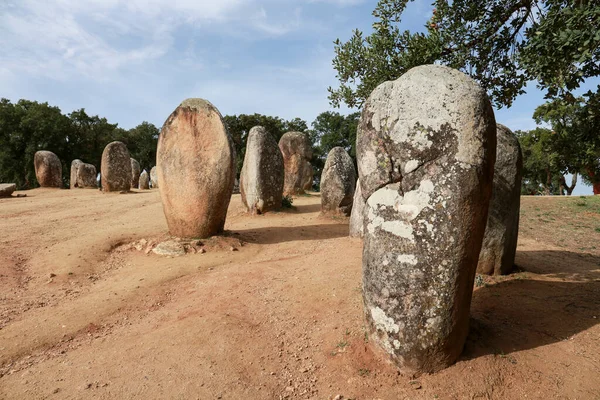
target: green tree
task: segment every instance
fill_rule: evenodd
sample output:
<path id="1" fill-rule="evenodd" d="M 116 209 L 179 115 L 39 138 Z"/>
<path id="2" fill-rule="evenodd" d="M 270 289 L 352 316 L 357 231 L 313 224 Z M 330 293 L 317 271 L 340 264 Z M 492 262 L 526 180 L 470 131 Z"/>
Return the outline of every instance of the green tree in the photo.
<path id="1" fill-rule="evenodd" d="M 67 161 L 71 154 L 72 127 L 68 118 L 62 114 L 59 108 L 50 106 L 46 103 L 39 103 L 34 101 L 20 100 L 15 104 L 4 98 L 0 102 L 0 182 L 15 182 L 20 190 L 38 186 L 33 162 L 34 154 L 40 150 L 48 150 L 54 152 L 59 158 L 63 165 L 63 179 L 66 185 L 68 181 L 69 172 Z"/>
<path id="2" fill-rule="evenodd" d="M 112 141 L 117 140 L 117 136 L 123 136 L 123 133 L 119 135 L 118 125 L 109 123 L 106 118 L 102 118 L 88 115 L 83 108 L 72 112 L 68 116 L 71 122 L 73 135 L 71 154 L 66 161 L 70 164 L 73 159 L 80 159 L 85 162 L 95 165 L 98 171 L 100 170 L 102 153 L 106 145 Z"/>
<path id="3" fill-rule="evenodd" d="M 122 136 L 118 133 L 116 134 L 117 140 L 123 141 L 127 146 L 131 156 L 139 162 L 142 169 L 145 169 L 149 172 L 152 167 L 156 165 L 156 153 L 158 138 L 160 131 L 154 124 L 145 121 L 135 127 L 127 131 L 122 131 Z"/>
<path id="4" fill-rule="evenodd" d="M 338 88 L 329 88 L 331 104 L 338 106 L 344 102 L 350 107 L 360 107 L 375 87 L 384 81 L 396 79 L 414 66 L 437 63 L 459 69 L 470 75 L 484 87 L 497 106 L 510 106 L 515 98 L 523 92 L 528 81 L 536 80 L 549 96 L 567 95 L 588 78 L 600 75 L 600 8 L 595 0 L 439 0 L 432 2 L 432 16 L 422 32 L 411 33 L 400 29 L 401 18 L 410 0 L 380 0 L 374 11 L 373 32 L 367 36 L 357 29 L 347 42 L 335 41 L 335 56 L 333 63 L 340 84 Z"/>
<path id="5" fill-rule="evenodd" d="M 600 138 L 598 134 L 600 127 L 600 103 L 597 94 L 589 92 L 583 97 L 575 98 L 571 97 L 554 99 L 537 108 L 534 114 L 534 119 L 539 123 L 549 124 L 552 128 L 552 149 L 557 158 L 557 165 L 562 173 L 573 173 L 576 181 L 577 174 L 581 173 L 585 181 L 593 186 L 594 194 L 600 194 Z M 563 181 L 563 185 L 568 192 L 573 190 Z"/>
<path id="6" fill-rule="evenodd" d="M 537 194 L 559 194 L 559 184 L 557 177 L 562 177 L 563 166 L 559 155 L 555 150 L 556 145 L 554 133 L 550 129 L 542 128 L 538 128 L 528 131 L 516 131 L 515 134 L 518 138 L 520 143 L 523 155 L 523 165 L 522 194 L 536 195 Z"/>
<path id="7" fill-rule="evenodd" d="M 356 134 L 360 113 L 353 113 L 345 116 L 335 112 L 328 111 L 319 114 L 312 123 L 312 130 L 308 131 L 314 149 L 312 163 L 314 170 L 315 182 L 319 185 L 323 167 L 328 154 L 335 147 L 339 146 L 344 148 L 352 158 L 356 166 Z"/>

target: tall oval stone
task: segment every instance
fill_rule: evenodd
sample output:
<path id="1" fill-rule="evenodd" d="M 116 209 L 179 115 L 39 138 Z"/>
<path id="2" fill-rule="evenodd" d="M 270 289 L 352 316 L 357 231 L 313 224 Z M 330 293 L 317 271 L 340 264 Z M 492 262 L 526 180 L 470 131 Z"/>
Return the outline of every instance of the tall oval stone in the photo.
<path id="1" fill-rule="evenodd" d="M 481 251 L 479 257 L 477 272 L 482 274 L 493 275 L 508 274 L 513 270 L 517 245 L 519 222 L 520 198 L 523 162 L 521 150 L 517 137 L 505 125 L 497 124 L 497 146 L 496 161 L 494 169 L 493 187 L 486 228 Z"/>
<path id="2" fill-rule="evenodd" d="M 158 179 L 157 175 L 156 166 L 153 166 L 150 172 L 150 180 L 151 186 L 154 190 L 154 188 L 158 188 Z"/>
<path id="3" fill-rule="evenodd" d="M 62 165 L 57 155 L 50 151 L 41 150 L 43 151 L 37 151 L 34 156 L 34 167 L 37 180 L 41 187 L 58 188 L 62 188 Z"/>
<path id="4" fill-rule="evenodd" d="M 232 140 L 224 125 L 221 114 L 211 103 L 202 99 L 187 99 L 180 104 L 168 118 L 163 126 L 159 137 L 157 151 L 157 171 L 159 187 L 164 210 L 170 233 L 175 236 L 204 238 L 221 233 L 224 227 L 228 207 L 232 193 L 235 174 L 235 154 Z"/>
<path id="5" fill-rule="evenodd" d="M 452 364 L 461 353 L 468 333 L 470 302 L 479 253 L 484 232 L 491 193 L 496 143 L 496 126 L 493 110 L 485 92 L 476 82 L 462 73 L 447 67 L 429 65 L 414 68 L 395 81 L 384 82 L 374 90 L 364 105 L 357 133 L 357 154 L 362 194 L 367 201 L 363 255 L 363 293 L 366 318 L 373 340 L 386 351 L 401 370 L 408 373 L 434 372 Z"/>
<path id="6" fill-rule="evenodd" d="M 139 189 L 143 190 L 147 190 L 150 189 L 150 182 L 149 175 L 145 169 L 141 172 L 141 173 L 139 177 Z"/>
<path id="7" fill-rule="evenodd" d="M 306 162 L 312 158 L 312 149 L 308 135 L 300 132 L 287 132 L 281 138 L 279 142 L 279 147 L 283 155 L 285 175 L 284 176 L 284 189 L 283 196 L 302 194 L 304 193 L 304 186 L 306 182 L 306 175 L 308 171 L 306 167 Z"/>
<path id="8" fill-rule="evenodd" d="M 85 163 L 78 159 L 72 161 L 71 165 L 70 178 L 70 189 L 81 188 L 97 188 L 97 173 L 96 169 L 94 165 Z"/>
<path id="9" fill-rule="evenodd" d="M 309 161 L 305 161 L 304 179 L 303 190 L 306 191 L 311 191 L 313 186 L 314 173 L 314 169 Z"/>
<path id="10" fill-rule="evenodd" d="M 282 154 L 275 139 L 261 126 L 251 128 L 249 132 L 243 166 L 240 175 L 240 190 L 242 201 L 250 213 L 262 214 L 268 211 L 279 209 L 282 205 L 282 197 L 284 181 L 284 167 Z"/>
<path id="11" fill-rule="evenodd" d="M 321 209 L 323 213 L 342 214 L 348 216 L 351 212 L 356 182 L 356 173 L 353 161 L 346 151 L 341 147 L 334 147 L 329 153 L 326 160 L 321 177 L 320 185 L 321 199 Z"/>
<path id="12" fill-rule="evenodd" d="M 364 235 L 364 227 L 365 211 L 366 203 L 363 197 L 359 179 L 356 184 L 356 190 L 355 190 L 351 214 L 349 224 L 349 235 L 352 237 L 358 237 L 362 238 Z"/>
<path id="13" fill-rule="evenodd" d="M 139 179 L 141 172 L 141 167 L 138 161 L 130 157 L 132 175 L 131 184 L 131 188 L 138 188 L 139 186 Z"/>
<path id="14" fill-rule="evenodd" d="M 108 144 L 103 151 L 101 162 L 101 182 L 102 190 L 106 192 L 123 191 L 129 191 L 131 187 L 132 174 L 130 154 L 125 144 L 119 141 L 115 141 Z"/>

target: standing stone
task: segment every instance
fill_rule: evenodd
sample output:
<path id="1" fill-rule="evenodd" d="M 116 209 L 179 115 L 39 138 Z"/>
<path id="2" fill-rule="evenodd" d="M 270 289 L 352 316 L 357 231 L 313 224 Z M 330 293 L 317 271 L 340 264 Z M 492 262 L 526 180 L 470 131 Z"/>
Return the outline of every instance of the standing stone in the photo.
<path id="1" fill-rule="evenodd" d="M 150 172 L 150 178 L 151 186 L 154 190 L 154 188 L 158 188 L 158 180 L 156 166 L 153 166 Z"/>
<path id="2" fill-rule="evenodd" d="M 340 214 L 349 216 L 352 208 L 356 181 L 356 173 L 352 158 L 348 154 L 342 147 L 334 147 L 329 153 L 326 160 L 321 177 L 320 185 L 321 199 L 321 209 L 323 213 L 327 213 Z"/>
<path id="3" fill-rule="evenodd" d="M 303 187 L 304 191 L 310 191 L 312 190 L 314 175 L 314 170 L 310 162 L 306 160 L 305 164 L 304 177 L 304 182 Z"/>
<path id="4" fill-rule="evenodd" d="M 240 181 L 237 177 L 234 179 L 233 194 L 240 194 Z"/>
<path id="5" fill-rule="evenodd" d="M 13 192 L 16 190 L 16 184 L 14 183 L 2 183 L 4 184 L 0 184 L 0 198 L 7 197 L 11 197 Z"/>
<path id="6" fill-rule="evenodd" d="M 365 211 L 366 203 L 364 198 L 363 198 L 359 179 L 356 184 L 356 190 L 355 190 L 352 208 L 349 225 L 349 235 L 352 237 L 358 237 L 362 238 L 364 235 L 364 227 Z"/>
<path id="7" fill-rule="evenodd" d="M 41 187 L 62 188 L 62 165 L 58 157 L 53 152 L 47 151 L 37 151 L 34 156 L 34 167 L 37 180 Z"/>
<path id="8" fill-rule="evenodd" d="M 497 152 L 494 170 L 493 187 L 488 216 L 487 223 L 477 269 L 478 273 L 490 275 L 510 274 L 514 266 L 518 236 L 521 184 L 523 163 L 521 149 L 517 138 L 505 125 L 497 124 Z"/>
<path id="9" fill-rule="evenodd" d="M 119 141 L 115 141 L 108 144 L 103 151 L 101 162 L 101 182 L 102 190 L 106 192 L 123 191 L 129 192 L 131 186 L 132 174 L 130 154 L 125 144 Z"/>
<path id="10" fill-rule="evenodd" d="M 163 126 L 159 137 L 157 151 L 157 171 L 159 188 L 164 210 L 170 233 L 174 236 L 204 238 L 221 233 L 224 227 L 228 207 L 232 193 L 235 176 L 235 154 L 232 140 L 224 125 L 221 114 L 211 103 L 202 99 L 187 99 L 180 104 L 168 118 Z"/>
<path id="11" fill-rule="evenodd" d="M 144 190 L 148 190 L 150 189 L 149 185 L 150 185 L 149 175 L 145 169 L 144 169 L 140 175 L 139 178 L 139 189 Z"/>
<path id="12" fill-rule="evenodd" d="M 307 134 L 299 132 L 288 132 L 282 136 L 279 142 L 279 147 L 283 156 L 285 173 L 284 178 L 284 187 L 283 196 L 303 194 L 306 181 L 306 175 L 308 172 L 306 166 L 306 162 L 310 161 L 312 154 L 312 150 L 309 138 Z"/>
<path id="13" fill-rule="evenodd" d="M 132 175 L 131 186 L 131 188 L 138 188 L 139 186 L 139 179 L 141 172 L 141 167 L 138 161 L 130 157 Z"/>
<path id="14" fill-rule="evenodd" d="M 77 159 L 72 161 L 70 175 L 70 189 L 81 188 L 97 188 L 97 172 L 95 166 L 91 164 L 83 163 L 81 160 Z"/>
<path id="15" fill-rule="evenodd" d="M 363 257 L 363 294 L 367 323 L 373 340 L 386 351 L 401 370 L 410 374 L 434 372 L 453 364 L 462 351 L 468 332 L 471 295 L 491 196 L 496 144 L 496 125 L 493 110 L 485 92 L 476 82 L 462 73 L 447 67 L 428 65 L 414 68 L 395 81 L 384 82 L 374 90 L 364 105 L 357 133 L 357 153 L 362 195 L 367 200 Z"/>
<path id="16" fill-rule="evenodd" d="M 69 185 L 70 189 L 73 189 L 79 186 L 76 185 L 77 177 L 77 169 L 79 165 L 84 163 L 80 159 L 76 159 L 72 161 L 70 170 L 70 174 Z"/>
<path id="17" fill-rule="evenodd" d="M 240 177 L 240 189 L 242 201 L 250 213 L 262 214 L 268 211 L 279 209 L 282 205 L 282 197 L 284 181 L 284 170 L 283 157 L 276 141 L 262 126 L 252 127 L 249 133 L 243 166 Z"/>

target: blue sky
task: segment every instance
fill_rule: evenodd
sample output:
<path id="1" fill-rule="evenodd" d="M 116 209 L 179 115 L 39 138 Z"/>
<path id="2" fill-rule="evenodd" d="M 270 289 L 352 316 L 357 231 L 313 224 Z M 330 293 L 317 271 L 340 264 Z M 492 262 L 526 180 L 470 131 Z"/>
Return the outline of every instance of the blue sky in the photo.
<path id="1" fill-rule="evenodd" d="M 347 40 L 355 28 L 369 33 L 376 0 L 356 0 L 0 0 L 0 96 L 16 101 L 21 98 L 42 101 L 59 106 L 65 114 L 83 107 L 88 113 L 102 116 L 126 129 L 147 120 L 160 127 L 166 118 L 184 98 L 201 97 L 212 102 L 223 114 L 258 113 L 286 118 L 301 117 L 310 124 L 319 113 L 329 110 L 327 87 L 336 85 L 335 72 L 332 67 L 333 41 L 337 38 Z M 526 95 L 521 96 L 510 109 L 496 110 L 496 120 L 512 129 L 532 129 L 535 125 L 531 117 L 536 106 L 543 103 L 543 94 L 531 84 Z M 404 18 L 403 29 L 420 30 L 431 13 L 431 1 L 416 1 L 409 6 Z M 591 194 L 591 190 L 579 183 L 576 194 Z"/>

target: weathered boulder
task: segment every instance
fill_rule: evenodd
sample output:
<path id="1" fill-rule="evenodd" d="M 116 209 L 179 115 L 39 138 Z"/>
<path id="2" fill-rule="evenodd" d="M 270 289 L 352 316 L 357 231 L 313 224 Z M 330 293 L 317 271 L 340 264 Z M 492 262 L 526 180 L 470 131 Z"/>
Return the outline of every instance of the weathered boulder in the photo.
<path id="1" fill-rule="evenodd" d="M 517 137 L 505 125 L 497 124 L 497 148 L 494 172 L 492 196 L 490 203 L 487 223 L 477 269 L 478 273 L 490 275 L 508 274 L 513 270 L 517 245 L 519 223 L 520 197 L 523 162 L 521 150 Z"/>
<path id="2" fill-rule="evenodd" d="M 131 184 L 131 188 L 138 188 L 139 186 L 139 179 L 141 172 L 141 167 L 138 161 L 130 157 L 132 175 Z"/>
<path id="3" fill-rule="evenodd" d="M 34 167 L 37 180 L 41 187 L 58 188 L 62 188 L 62 165 L 60 160 L 53 152 L 47 151 L 37 151 L 34 156 Z"/>
<path id="4" fill-rule="evenodd" d="M 159 137 L 157 151 L 157 171 L 159 188 L 164 210 L 170 233 L 175 236 L 204 238 L 221 233 L 224 227 L 228 207 L 232 193 L 235 176 L 235 154 L 232 140 L 224 125 L 221 114 L 211 103 L 202 99 L 187 99 L 180 104 L 168 118 L 163 126 Z"/>
<path id="5" fill-rule="evenodd" d="M 364 235 L 364 227 L 365 211 L 366 203 L 364 198 L 363 198 L 359 179 L 356 184 L 351 214 L 349 224 L 349 235 L 352 237 L 358 237 L 362 238 Z"/>
<path id="6" fill-rule="evenodd" d="M 308 135 L 300 132 L 287 132 L 281 138 L 279 142 L 279 147 L 282 153 L 284 162 L 284 189 L 283 196 L 302 194 L 304 193 L 304 187 L 307 179 L 306 176 L 309 172 L 306 167 L 306 162 L 312 158 L 312 149 Z"/>
<path id="7" fill-rule="evenodd" d="M 132 174 L 130 154 L 125 144 L 119 141 L 115 141 L 108 144 L 103 151 L 101 162 L 101 182 L 102 190 L 106 192 L 114 192 L 129 191 L 131 187 Z"/>
<path id="8" fill-rule="evenodd" d="M 240 189 L 242 201 L 250 213 L 262 214 L 269 211 L 281 208 L 284 179 L 284 172 L 283 157 L 276 141 L 261 125 L 253 128 L 249 132 L 243 166 L 240 177 Z"/>
<path id="9" fill-rule="evenodd" d="M 2 183 L 4 184 L 0 184 L 0 198 L 5 197 L 11 197 L 12 193 L 16 190 L 16 184 L 14 183 Z"/>
<path id="10" fill-rule="evenodd" d="M 156 166 L 153 166 L 150 172 L 150 178 L 151 186 L 154 190 L 154 188 L 158 188 L 158 179 L 157 175 Z"/>
<path id="11" fill-rule="evenodd" d="M 395 81 L 384 82 L 374 90 L 364 105 L 357 133 L 357 154 L 362 194 L 367 201 L 363 253 L 363 294 L 367 323 L 373 340 L 386 351 L 401 370 L 411 374 L 436 371 L 451 365 L 461 353 L 468 333 L 470 304 L 479 253 L 483 237 L 491 194 L 496 144 L 496 125 L 493 110 L 485 92 L 476 82 L 461 72 L 442 66 L 427 65 L 414 68 Z"/>
<path id="12" fill-rule="evenodd" d="M 306 161 L 305 164 L 304 175 L 304 179 L 303 190 L 306 191 L 311 191 L 313 186 L 314 173 L 314 169 L 309 161 Z"/>
<path id="13" fill-rule="evenodd" d="M 81 188 L 97 188 L 97 172 L 95 167 L 91 164 L 83 163 L 81 160 L 77 159 L 72 161 L 71 165 L 70 178 L 70 189 Z"/>
<path id="14" fill-rule="evenodd" d="M 346 215 L 350 215 L 353 203 L 356 181 L 356 173 L 353 161 L 346 151 L 341 147 L 334 147 L 328 154 L 322 173 L 320 182 L 321 202 L 321 209 L 323 213 L 329 213 Z"/>
<path id="15" fill-rule="evenodd" d="M 150 182 L 149 175 L 145 169 L 141 172 L 141 173 L 139 177 L 139 189 L 146 190 L 150 189 Z"/>

